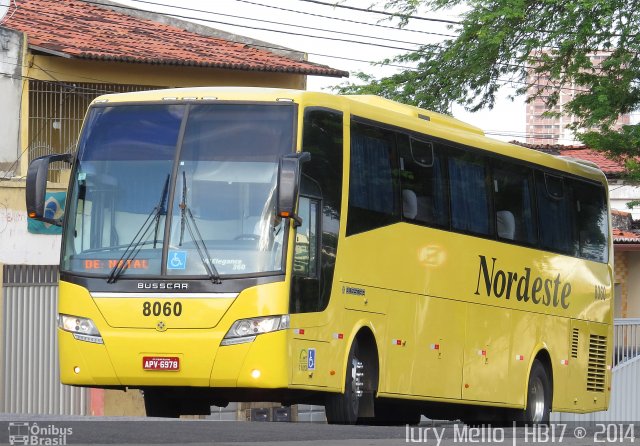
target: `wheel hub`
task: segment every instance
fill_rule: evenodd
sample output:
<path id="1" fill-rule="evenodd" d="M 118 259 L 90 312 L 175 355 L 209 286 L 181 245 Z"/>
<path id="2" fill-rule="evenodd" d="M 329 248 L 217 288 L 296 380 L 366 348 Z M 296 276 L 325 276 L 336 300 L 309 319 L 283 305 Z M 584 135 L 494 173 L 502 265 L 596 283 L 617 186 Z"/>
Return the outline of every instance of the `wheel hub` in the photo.
<path id="1" fill-rule="evenodd" d="M 538 378 L 536 378 L 532 385 L 530 397 L 531 399 L 532 419 L 533 423 L 539 423 L 542 421 L 545 411 L 545 400 L 544 387 L 542 381 Z"/>
<path id="2" fill-rule="evenodd" d="M 353 369 L 352 367 L 353 375 L 353 382 L 354 392 L 356 393 L 357 397 L 361 397 L 363 394 L 363 390 L 364 384 L 363 380 L 364 374 L 364 366 L 362 362 L 354 358 Z"/>

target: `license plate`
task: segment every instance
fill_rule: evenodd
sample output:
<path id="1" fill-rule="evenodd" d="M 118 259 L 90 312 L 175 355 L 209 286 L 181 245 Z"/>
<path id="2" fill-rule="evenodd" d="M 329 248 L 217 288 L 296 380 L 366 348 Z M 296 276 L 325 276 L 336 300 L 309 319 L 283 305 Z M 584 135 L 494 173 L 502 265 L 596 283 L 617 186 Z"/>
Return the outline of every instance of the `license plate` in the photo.
<path id="1" fill-rule="evenodd" d="M 156 357 L 144 356 L 143 359 L 143 369 L 153 371 L 179 371 L 179 357 Z"/>

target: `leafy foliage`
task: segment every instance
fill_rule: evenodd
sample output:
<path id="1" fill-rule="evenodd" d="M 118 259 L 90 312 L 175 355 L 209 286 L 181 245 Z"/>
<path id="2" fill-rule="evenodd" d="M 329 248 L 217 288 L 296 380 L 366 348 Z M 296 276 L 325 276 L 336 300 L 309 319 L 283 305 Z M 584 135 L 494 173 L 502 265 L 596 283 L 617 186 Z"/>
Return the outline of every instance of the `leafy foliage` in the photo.
<path id="1" fill-rule="evenodd" d="M 429 43 L 414 52 L 399 55 L 392 61 L 413 63 L 415 67 L 385 78 L 375 79 L 361 72 L 355 76 L 365 85 L 350 84 L 338 89 L 343 94 L 373 94 L 446 113 L 455 102 L 461 104 L 471 111 L 494 107 L 497 91 L 505 84 L 517 85 L 517 95 L 543 96 L 550 111 L 561 98 L 557 90 L 531 88 L 541 84 L 574 91 L 577 95 L 564 107 L 576 117 L 575 129 L 592 129 L 577 135 L 581 140 L 596 149 L 606 149 L 612 155 L 621 157 L 636 156 L 640 147 L 640 131 L 637 126 L 628 126 L 617 132 L 610 129 L 620 115 L 636 110 L 640 102 L 640 0 L 386 0 L 384 7 L 400 15 L 402 27 L 423 7 L 436 11 L 464 5 L 468 7 L 459 25 L 450 26 L 458 36 L 436 44 Z M 592 56 L 596 54 L 604 57 L 600 65 L 594 64 Z M 527 76 L 533 75 L 528 84 Z"/>

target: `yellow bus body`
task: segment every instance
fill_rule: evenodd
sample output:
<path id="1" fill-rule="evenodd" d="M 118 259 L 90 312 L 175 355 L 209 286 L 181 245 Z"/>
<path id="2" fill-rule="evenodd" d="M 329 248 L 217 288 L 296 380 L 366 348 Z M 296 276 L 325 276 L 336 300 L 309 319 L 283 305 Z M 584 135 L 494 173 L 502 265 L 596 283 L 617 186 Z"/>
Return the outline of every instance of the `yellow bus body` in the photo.
<path id="1" fill-rule="evenodd" d="M 104 345 L 78 341 L 68 332 L 59 330 L 61 380 L 64 384 L 97 387 L 175 386 L 234 389 L 268 389 L 343 392 L 350 344 L 364 326 L 373 334 L 379 357 L 378 397 L 522 408 L 526 403 L 528 377 L 534 359 L 542 352 L 547 355 L 552 373 L 554 411 L 595 412 L 607 409 L 611 382 L 613 251 L 609 241 L 609 263 L 600 263 L 492 240 L 402 222 L 346 237 L 344 217 L 339 230 L 339 247 L 330 302 L 323 312 L 291 314 L 290 329 L 259 335 L 254 342 L 220 347 L 222 338 L 236 320 L 254 316 L 287 314 L 295 233 L 290 230 L 285 281 L 250 287 L 234 297 L 208 298 L 195 295 L 182 299 L 184 309 L 181 316 L 142 317 L 140 310 L 143 301 L 176 299 L 169 294 L 141 292 L 139 297 L 104 296 L 63 280 L 60 284 L 59 313 L 91 317 L 103 337 Z M 351 97 L 290 90 L 205 88 L 111 95 L 98 98 L 112 103 L 157 101 L 167 97 L 184 98 L 216 97 L 219 101 L 293 101 L 299 105 L 297 148 L 301 148 L 302 118 L 304 107 L 323 107 L 344 113 L 344 167 L 342 213 L 346 218 L 349 198 L 349 124 L 352 115 L 564 172 L 607 185 L 603 173 L 589 166 L 486 138 L 479 129 L 445 116 L 373 97 Z M 179 356 L 180 371 L 144 371 L 141 365 L 143 356 Z M 605 339 L 606 367 L 593 371 L 590 339 Z M 517 298 L 517 281 L 507 284 L 510 272 L 520 277 L 530 270 L 528 301 Z M 605 382 L 599 391 L 588 390 L 587 379 L 592 372 Z M 535 304 L 531 286 L 537 277 L 549 286 L 538 291 Z M 308 349 L 315 349 L 315 370 L 308 370 Z M 593 299 L 596 287 L 603 287 L 605 299 Z M 570 282 L 570 293 L 563 296 L 563 286 Z M 161 332 L 156 326 L 161 320 L 167 327 Z"/>

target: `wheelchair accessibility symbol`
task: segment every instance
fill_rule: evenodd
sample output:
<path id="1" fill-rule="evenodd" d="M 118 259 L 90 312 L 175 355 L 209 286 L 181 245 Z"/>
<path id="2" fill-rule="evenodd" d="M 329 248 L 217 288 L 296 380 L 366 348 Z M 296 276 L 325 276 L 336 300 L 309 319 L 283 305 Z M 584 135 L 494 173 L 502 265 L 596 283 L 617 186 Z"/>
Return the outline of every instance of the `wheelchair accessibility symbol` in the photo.
<path id="1" fill-rule="evenodd" d="M 316 360 L 315 362 L 316 354 L 316 349 L 314 348 L 309 348 L 308 351 L 307 370 L 311 371 L 315 370 Z"/>
<path id="2" fill-rule="evenodd" d="M 187 251 L 170 251 L 168 256 L 167 267 L 169 269 L 178 270 L 182 270 L 186 269 Z"/>

